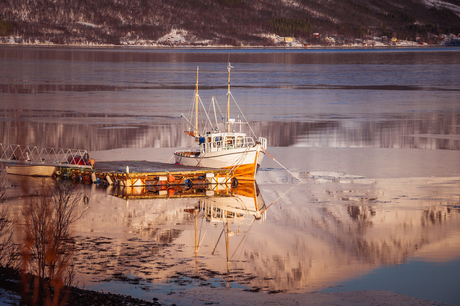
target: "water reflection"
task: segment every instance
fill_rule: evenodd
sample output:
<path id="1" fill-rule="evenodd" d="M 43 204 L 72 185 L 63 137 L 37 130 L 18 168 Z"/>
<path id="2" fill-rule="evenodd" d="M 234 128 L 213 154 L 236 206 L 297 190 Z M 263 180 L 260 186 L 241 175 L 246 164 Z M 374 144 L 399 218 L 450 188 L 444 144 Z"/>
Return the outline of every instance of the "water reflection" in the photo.
<path id="1" fill-rule="evenodd" d="M 454 65 L 459 65 L 459 60 L 454 48 L 423 49 L 419 50 L 409 49 L 398 49 L 397 51 L 389 49 L 359 49 L 341 50 L 333 49 L 327 50 L 297 49 L 293 50 L 259 49 L 248 50 L 244 49 L 239 50 L 217 49 L 176 49 L 165 51 L 161 49 L 141 49 L 113 48 L 109 49 L 101 48 L 86 49 L 82 48 L 57 48 L 11 47 L 7 46 L 0 49 L 0 57 L 5 59 L 50 60 L 78 62 L 87 62 L 116 63 L 121 62 L 134 63 L 138 62 L 161 63 L 167 62 L 172 63 L 227 62 L 229 53 L 231 53 L 231 61 L 235 63 L 275 63 L 292 65 L 297 64 L 318 64 L 323 65 L 356 63 L 363 64 L 384 65 L 390 63 L 401 65 L 425 64 L 427 57 L 435 60 L 432 64 L 441 64 L 447 61 Z M 444 56 L 439 57 L 440 50 Z"/>
<path id="2" fill-rule="evenodd" d="M 271 153 L 292 171 L 302 174 L 304 181 L 264 212 L 261 196 L 269 203 L 291 188 L 292 180 L 275 168 L 262 165 L 259 184 L 246 192 L 220 187 L 216 190 L 202 187 L 165 189 L 129 188 L 124 189 L 77 185 L 90 201 L 78 206 L 76 214 L 87 213 L 74 224 L 75 267 L 80 285 L 101 290 L 102 285 L 129 284 L 126 294 L 136 285 L 140 296 L 150 299 L 160 293 L 173 295 L 182 289 L 197 286 L 227 286 L 267 292 L 315 291 L 370 272 L 382 266 L 405 264 L 409 258 L 449 263 L 460 257 L 459 182 L 455 152 L 445 150 L 460 150 L 458 96 L 459 62 L 458 51 L 438 52 L 265 52 L 237 51 L 231 53 L 231 63 L 240 63 L 235 73 L 235 94 L 256 134 L 268 138 Z M 5 73 L 0 77 L 0 135 L 2 142 L 51 147 L 83 148 L 92 151 L 126 148 L 173 148 L 190 146 L 190 139 L 182 132 L 188 128 L 179 117 L 187 109 L 197 63 L 203 63 L 203 102 L 215 94 L 221 103 L 221 86 L 225 85 L 228 50 L 196 52 L 189 50 L 166 52 L 138 50 L 11 48 L 0 47 L 0 64 Z M 23 196 L 21 181 L 11 177 L 8 200 Z M 135 152 L 143 151 L 135 158 L 154 160 L 162 153 L 139 150 L 126 150 L 126 159 L 132 159 Z M 18 212 L 25 202 L 16 200 L 10 208 Z M 101 154 L 116 159 L 116 152 L 108 151 Z M 426 149 L 430 150 L 394 150 L 399 148 Z M 347 176 L 339 171 L 354 172 Z"/>
<path id="3" fill-rule="evenodd" d="M 267 184 L 260 188 L 257 184 L 241 185 L 233 189 L 224 185 L 165 188 L 161 189 L 139 188 L 107 188 L 94 185 L 76 185 L 90 200 L 76 206 L 75 215 L 87 211 L 73 226 L 76 236 L 63 239 L 62 244 L 75 240 L 74 266 L 79 284 L 96 289 L 102 284 L 139 286 L 142 297 L 150 299 L 160 293 L 171 294 L 177 290 L 201 286 L 228 286 L 254 291 L 278 292 L 313 291 L 365 274 L 383 265 L 404 264 L 409 258 L 422 258 L 428 261 L 450 261 L 460 257 L 460 245 L 457 238 L 460 232 L 460 204 L 458 200 L 459 178 L 367 179 L 363 177 L 327 172 L 313 172 L 303 176 L 304 182 L 287 193 L 271 207 L 265 204 L 264 198 L 278 199 L 291 185 Z M 18 201 L 25 212 L 30 211 L 30 205 Z M 18 186 L 17 177 L 11 176 L 12 186 Z M 60 263 L 67 265 L 68 257 Z M 25 218 L 22 224 L 27 224 L 29 219 Z M 38 210 L 24 216 L 37 214 Z"/>
<path id="4" fill-rule="evenodd" d="M 207 197 L 199 201 L 195 209 L 188 211 L 194 214 L 195 218 L 195 256 L 196 274 L 199 275 L 203 274 L 205 278 L 209 277 L 209 272 L 198 268 L 198 257 L 201 252 L 209 254 L 209 246 L 211 250 L 211 255 L 215 254 L 220 241 L 225 245 L 225 251 L 227 279 L 227 287 L 230 287 L 230 282 L 239 283 L 239 274 L 230 272 L 230 263 L 241 246 L 255 221 L 263 222 L 266 218 L 265 212 L 266 208 L 265 203 L 255 182 L 254 183 L 242 184 L 235 189 L 233 197 Z M 209 228 L 214 226 L 213 245 L 203 245 Z M 218 230 L 219 223 L 223 225 L 222 230 Z M 199 250 L 203 247 L 208 250 Z M 235 242 L 238 238 L 239 243 Z"/>
<path id="5" fill-rule="evenodd" d="M 458 87 L 456 81 L 459 77 L 457 50 L 449 49 L 442 52 L 426 51 L 333 51 L 295 51 L 236 50 L 231 52 L 231 62 L 239 64 L 232 79 L 232 87 L 246 117 L 250 120 L 256 134 L 267 138 L 270 146 L 411 148 L 460 150 L 459 132 Z M 179 116 L 188 112 L 190 94 L 193 90 L 196 66 L 201 62 L 200 87 L 206 108 L 214 95 L 220 103 L 225 102 L 226 66 L 229 50 L 178 50 L 167 52 L 160 50 L 53 48 L 22 48 L 0 47 L 0 64 L 4 72 L 0 77 L 0 94 L 2 98 L 0 113 L 0 136 L 3 143 L 16 143 L 46 147 L 82 148 L 93 151 L 121 148 L 168 147 L 186 147 L 191 144 L 183 133 L 188 127 Z"/>
<path id="6" fill-rule="evenodd" d="M 262 223 L 266 216 L 261 212 L 266 208 L 264 202 L 256 183 L 251 183 L 232 188 L 228 185 L 198 186 L 191 187 L 173 186 L 160 189 L 136 187 L 132 188 L 112 188 L 92 187 L 88 212 L 79 222 L 78 253 L 76 260 L 77 271 L 84 279 L 109 281 L 118 281 L 130 283 L 144 281 L 153 283 L 168 282 L 180 275 L 191 277 L 188 273 L 197 270 L 205 274 L 205 279 L 211 274 L 216 276 L 222 273 L 217 270 L 209 269 L 206 262 L 194 265 L 191 260 L 201 261 L 203 249 L 209 254 L 209 245 L 205 238 L 205 230 L 198 229 L 197 225 L 216 228 L 218 222 L 227 222 L 229 228 L 236 227 L 233 233 L 240 235 L 242 230 L 237 227 L 256 221 Z M 218 254 L 221 250 L 213 250 Z M 228 272 L 222 272 L 225 276 Z"/>
<path id="7" fill-rule="evenodd" d="M 434 149 L 460 150 L 460 139 L 458 132 L 460 125 L 460 112 L 438 112 L 437 113 L 400 115 L 364 120 L 353 118 L 334 118 L 310 117 L 307 122 L 269 121 L 251 123 L 255 133 L 268 138 L 269 146 L 324 147 L 350 147 Z M 68 113 L 41 113 L 23 111 L 14 120 L 0 119 L 0 131 L 5 143 L 16 143 L 20 140 L 22 144 L 42 145 L 47 147 L 82 148 L 92 151 L 126 148 L 164 147 L 162 148 L 185 147 L 190 146 L 190 139 L 182 132 L 189 128 L 184 121 L 174 118 L 145 116 L 141 118 L 137 116 L 103 115 Z"/>
<path id="8" fill-rule="evenodd" d="M 267 210 L 261 194 L 273 199 L 282 192 L 267 186 L 262 190 L 256 185 L 234 190 L 223 188 L 212 192 L 208 189 L 193 189 L 188 196 L 183 189 L 166 192 L 128 189 L 120 190 L 92 191 L 88 215 L 79 224 L 77 271 L 91 280 L 137 284 L 154 289 L 145 289 L 145 296 L 151 290 L 174 290 L 175 286 L 186 288 L 197 286 L 226 286 L 271 292 L 314 291 L 338 282 L 359 276 L 383 265 L 402 264 L 409 259 L 423 254 L 437 245 L 443 245 L 460 232 L 460 210 L 455 198 L 458 182 L 449 186 L 450 179 L 439 178 L 429 184 L 423 179 L 413 180 L 395 179 L 367 180 L 363 178 L 343 178 L 316 174 L 290 192 Z M 460 254 L 460 245 L 436 251 L 435 258 L 456 259 Z M 442 194 L 431 188 L 430 184 L 442 185 L 446 188 Z M 94 283 L 88 283 L 89 287 L 98 288 Z M 427 190 L 420 195 L 420 188 Z"/>

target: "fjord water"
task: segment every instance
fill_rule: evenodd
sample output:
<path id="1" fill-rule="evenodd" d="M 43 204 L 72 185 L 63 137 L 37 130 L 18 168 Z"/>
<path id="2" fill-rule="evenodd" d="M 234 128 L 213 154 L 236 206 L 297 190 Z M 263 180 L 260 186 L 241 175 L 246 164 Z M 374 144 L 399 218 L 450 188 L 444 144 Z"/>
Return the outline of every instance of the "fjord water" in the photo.
<path id="1" fill-rule="evenodd" d="M 437 301 L 460 304 L 460 295 L 456 287 L 460 268 L 460 55 L 460 49 L 306 50 L 201 50 L 179 49 L 165 50 L 131 49 L 0 47 L 1 142 L 38 146 L 88 149 L 95 160 L 139 159 L 167 161 L 175 149 L 189 147 L 193 141 L 182 132 L 190 128 L 180 114 L 188 115 L 196 80 L 196 66 L 200 69 L 200 96 L 207 108 L 214 94 L 222 107 L 226 100 L 227 64 L 232 63 L 232 92 L 256 134 L 267 138 L 270 154 L 301 179 L 300 183 L 267 155 L 257 177 L 257 186 L 252 188 L 260 206 L 268 208 L 260 219 L 255 219 L 249 208 L 233 219 L 203 218 L 196 223 L 191 210 L 201 206 L 232 207 L 220 191 L 202 199 L 188 197 L 139 199 L 130 191 L 98 186 L 79 186 L 90 200 L 81 210 L 86 212 L 74 227 L 78 249 L 75 267 L 82 285 L 91 288 L 122 292 L 148 299 L 155 297 L 166 303 L 180 300 L 181 293 L 200 287 L 222 287 L 279 293 L 376 289 L 386 290 Z M 218 238 L 229 220 L 229 251 L 227 256 L 224 238 Z M 230 199 L 245 204 L 241 192 Z M 195 249 L 195 232 L 199 232 L 199 248 Z M 11 176 L 12 186 L 21 184 Z"/>

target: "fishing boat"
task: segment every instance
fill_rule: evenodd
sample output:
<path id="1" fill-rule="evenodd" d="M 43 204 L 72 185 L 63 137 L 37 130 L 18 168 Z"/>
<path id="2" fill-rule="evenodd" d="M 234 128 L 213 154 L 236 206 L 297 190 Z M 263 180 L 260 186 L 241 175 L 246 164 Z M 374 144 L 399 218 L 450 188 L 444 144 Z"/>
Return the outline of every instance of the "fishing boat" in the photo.
<path id="1" fill-rule="evenodd" d="M 209 118 L 209 115 L 203 107 L 202 108 L 210 128 L 206 131 L 206 126 L 201 133 L 198 125 L 200 98 L 198 92 L 198 84 L 199 70 L 197 67 L 197 79 L 195 93 L 194 105 L 191 116 L 195 117 L 194 124 L 186 118 L 191 127 L 189 131 L 184 132 L 194 138 L 199 147 L 187 150 L 177 151 L 174 154 L 176 164 L 201 167 L 212 168 L 230 169 L 230 174 L 233 182 L 237 184 L 239 180 L 248 181 L 254 181 L 258 169 L 263 159 L 267 146 L 267 142 L 266 138 L 260 137 L 257 138 L 242 112 L 240 113 L 245 120 L 244 123 L 238 118 L 238 120 L 230 118 L 230 105 L 231 99 L 239 107 L 232 95 L 230 91 L 230 78 L 231 66 L 229 63 L 228 70 L 227 113 L 223 126 L 219 127 L 218 120 L 216 114 L 216 100 L 213 96 L 212 102 L 215 118 L 215 126 Z M 241 126 L 244 124 L 248 125 L 254 136 L 252 137 L 241 131 Z M 239 131 L 237 132 L 233 129 L 234 125 L 239 125 Z"/>

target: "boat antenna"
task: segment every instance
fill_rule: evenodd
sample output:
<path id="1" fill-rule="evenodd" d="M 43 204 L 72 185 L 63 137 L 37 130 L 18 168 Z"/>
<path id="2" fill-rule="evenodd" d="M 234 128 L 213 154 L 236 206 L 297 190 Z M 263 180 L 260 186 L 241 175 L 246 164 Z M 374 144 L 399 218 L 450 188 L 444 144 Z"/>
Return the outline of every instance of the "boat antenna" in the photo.
<path id="1" fill-rule="evenodd" d="M 230 132 L 230 121 L 229 123 L 230 117 L 230 98 L 231 94 L 230 89 L 230 76 L 231 68 L 233 68 L 230 64 L 230 62 L 229 61 L 228 68 L 228 90 L 227 95 L 228 99 L 227 104 L 227 132 Z"/>
<path id="2" fill-rule="evenodd" d="M 198 90 L 199 72 L 199 67 L 197 67 L 197 76 L 196 87 L 195 104 L 195 137 L 199 135 L 198 126 L 198 105 L 199 97 Z"/>

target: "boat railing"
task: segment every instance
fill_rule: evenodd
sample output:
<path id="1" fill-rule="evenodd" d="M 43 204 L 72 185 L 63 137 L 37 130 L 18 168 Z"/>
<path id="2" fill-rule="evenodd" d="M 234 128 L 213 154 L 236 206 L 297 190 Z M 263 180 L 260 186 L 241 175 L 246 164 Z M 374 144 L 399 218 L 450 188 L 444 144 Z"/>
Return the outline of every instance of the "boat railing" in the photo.
<path id="1" fill-rule="evenodd" d="M 237 148 L 245 148 L 250 147 L 255 145 L 255 140 L 251 137 L 247 137 L 247 136 L 243 138 L 227 138 L 222 140 L 209 142 L 205 142 L 200 144 L 201 152 L 212 152 L 225 150 L 229 150 Z"/>
<path id="2" fill-rule="evenodd" d="M 263 137 L 259 137 L 258 141 L 264 149 L 267 149 L 267 139 Z"/>
<path id="3" fill-rule="evenodd" d="M 48 165 L 52 165 L 66 167 L 77 167 L 84 168 L 91 167 L 88 151 L 80 149 L 70 149 L 46 147 L 29 146 L 13 144 L 0 143 L 0 162 L 17 163 L 25 163 L 37 165 L 37 164 Z"/>

